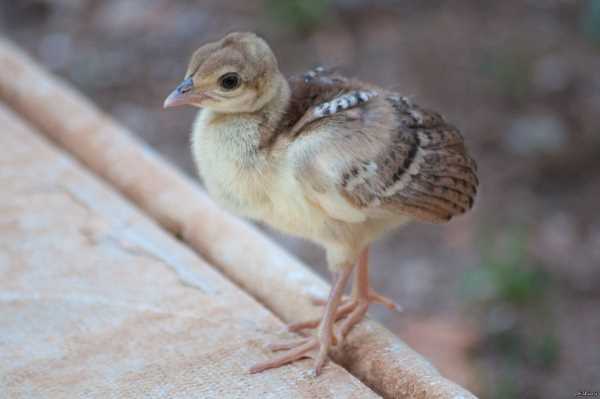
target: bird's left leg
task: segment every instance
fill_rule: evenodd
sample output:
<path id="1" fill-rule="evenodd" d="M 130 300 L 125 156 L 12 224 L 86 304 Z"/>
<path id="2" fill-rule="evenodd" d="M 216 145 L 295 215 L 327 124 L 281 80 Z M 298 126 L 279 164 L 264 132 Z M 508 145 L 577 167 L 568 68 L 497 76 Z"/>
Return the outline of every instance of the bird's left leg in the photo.
<path id="1" fill-rule="evenodd" d="M 393 311 L 400 312 L 403 308 L 387 297 L 374 291 L 370 286 L 368 277 L 369 271 L 368 257 L 369 251 L 367 247 L 360 254 L 357 264 L 357 269 L 355 273 L 351 297 L 343 300 L 336 314 L 336 320 L 339 320 L 354 312 L 354 319 L 361 313 L 355 309 L 361 309 L 371 303 L 381 304 Z M 318 327 L 319 319 L 292 323 L 287 326 L 289 331 L 295 332 Z M 318 305 L 322 305 L 326 303 L 321 298 L 313 298 L 312 302 Z M 357 321 L 352 324 L 356 324 L 362 317 Z M 343 337 L 348 333 L 346 331 Z"/>
<path id="2" fill-rule="evenodd" d="M 330 293 L 323 316 L 320 322 L 318 334 L 316 337 L 310 337 L 287 343 L 271 345 L 271 349 L 275 351 L 280 350 L 287 350 L 289 351 L 275 358 L 265 362 L 257 364 L 250 369 L 251 373 L 260 372 L 271 368 L 275 368 L 306 357 L 311 357 L 314 350 L 318 349 L 314 369 L 316 375 L 319 375 L 328 357 L 329 350 L 334 343 L 334 324 L 336 320 L 336 313 L 345 287 L 353 269 L 351 262 L 343 266 L 336 274 L 335 281 Z"/>

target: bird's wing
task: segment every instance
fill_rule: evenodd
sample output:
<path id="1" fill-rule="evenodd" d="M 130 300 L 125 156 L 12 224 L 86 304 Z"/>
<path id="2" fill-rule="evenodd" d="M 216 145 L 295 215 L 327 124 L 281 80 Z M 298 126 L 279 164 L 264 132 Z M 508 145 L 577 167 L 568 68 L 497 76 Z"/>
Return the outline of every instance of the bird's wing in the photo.
<path id="1" fill-rule="evenodd" d="M 329 82 L 332 83 L 347 82 L 350 80 L 341 73 L 340 68 L 334 67 L 329 67 L 317 66 L 309 70 L 302 75 L 302 80 L 307 83 L 313 81 Z M 299 77 L 294 77 L 295 79 Z"/>
<path id="2" fill-rule="evenodd" d="M 322 67 L 317 67 L 299 76 L 291 77 L 289 81 L 291 90 L 290 104 L 282 121 L 283 125 L 278 127 L 279 131 L 284 131 L 287 136 L 295 136 L 313 122 L 323 118 L 361 105 L 369 101 L 378 95 L 377 91 L 371 89 L 366 85 L 348 78 L 339 73 L 336 69 L 326 69 Z"/>
<path id="3" fill-rule="evenodd" d="M 400 214 L 424 221 L 442 222 L 465 212 L 472 207 L 478 184 L 475 163 L 466 152 L 462 136 L 456 128 L 449 124 L 437 113 L 423 109 L 403 97 L 382 92 L 380 96 L 351 110 L 340 112 L 323 118 L 315 125 L 306 127 L 291 147 L 291 151 L 297 163 L 298 180 L 303 182 L 308 199 L 316 203 L 333 218 L 349 222 L 362 222 L 368 218 L 389 217 Z"/>

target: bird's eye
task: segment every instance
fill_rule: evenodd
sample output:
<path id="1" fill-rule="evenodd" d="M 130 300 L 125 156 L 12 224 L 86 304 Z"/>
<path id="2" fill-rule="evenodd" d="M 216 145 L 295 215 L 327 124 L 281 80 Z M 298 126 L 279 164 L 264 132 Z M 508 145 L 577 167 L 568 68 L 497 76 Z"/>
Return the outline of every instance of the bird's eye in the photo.
<path id="1" fill-rule="evenodd" d="M 229 73 L 225 74 L 219 78 L 219 85 L 225 90 L 231 90 L 235 89 L 240 86 L 241 82 L 241 80 L 240 76 L 236 73 Z"/>

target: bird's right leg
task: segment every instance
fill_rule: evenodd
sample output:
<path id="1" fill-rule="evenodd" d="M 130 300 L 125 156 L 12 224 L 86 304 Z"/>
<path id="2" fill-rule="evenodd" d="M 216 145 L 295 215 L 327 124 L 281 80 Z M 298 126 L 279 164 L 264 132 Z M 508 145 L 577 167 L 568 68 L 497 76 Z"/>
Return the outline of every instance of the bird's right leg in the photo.
<path id="1" fill-rule="evenodd" d="M 307 357 L 313 357 L 312 353 L 317 350 L 314 369 L 316 376 L 320 373 L 328 357 L 328 353 L 335 340 L 334 333 L 335 315 L 345 287 L 353 269 L 351 263 L 341 267 L 336 276 L 324 313 L 319 324 L 319 328 L 318 335 L 281 344 L 270 345 L 270 349 L 274 351 L 283 350 L 289 350 L 279 356 L 272 359 L 256 365 L 251 368 L 250 372 L 254 373 L 281 366 L 294 361 Z"/>

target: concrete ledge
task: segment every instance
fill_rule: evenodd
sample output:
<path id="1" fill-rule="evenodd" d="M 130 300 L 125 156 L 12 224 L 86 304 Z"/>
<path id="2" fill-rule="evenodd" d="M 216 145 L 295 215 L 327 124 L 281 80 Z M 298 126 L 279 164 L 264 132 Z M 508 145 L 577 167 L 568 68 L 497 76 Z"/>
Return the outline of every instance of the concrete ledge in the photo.
<path id="1" fill-rule="evenodd" d="M 248 375 L 247 368 L 266 357 L 264 346 L 283 326 L 280 320 L 129 203 L 75 161 L 49 144 L 0 104 L 0 187 L 0 354 L 0 398 L 73 398 L 77 397 L 260 398 L 268 391 L 280 398 L 333 397 L 332 392 L 355 398 L 374 398 L 379 397 L 340 366 L 332 365 L 320 380 L 312 379 L 310 363 L 304 362 L 259 375 Z"/>
<path id="2" fill-rule="evenodd" d="M 326 294 L 327 285 L 306 267 L 249 225 L 217 208 L 198 186 L 166 163 L 149 148 L 135 139 L 127 130 L 117 124 L 65 83 L 47 74 L 11 43 L 0 39 L 0 97 L 17 112 L 76 157 L 141 208 L 164 227 L 182 239 L 236 283 L 285 321 L 297 320 L 317 316 L 320 310 L 312 305 L 306 294 Z M 350 350 L 335 354 L 333 359 L 382 396 L 393 398 L 473 398 L 472 394 L 442 377 L 427 361 L 386 330 L 374 322 L 368 321 L 353 330 L 346 343 Z"/>

